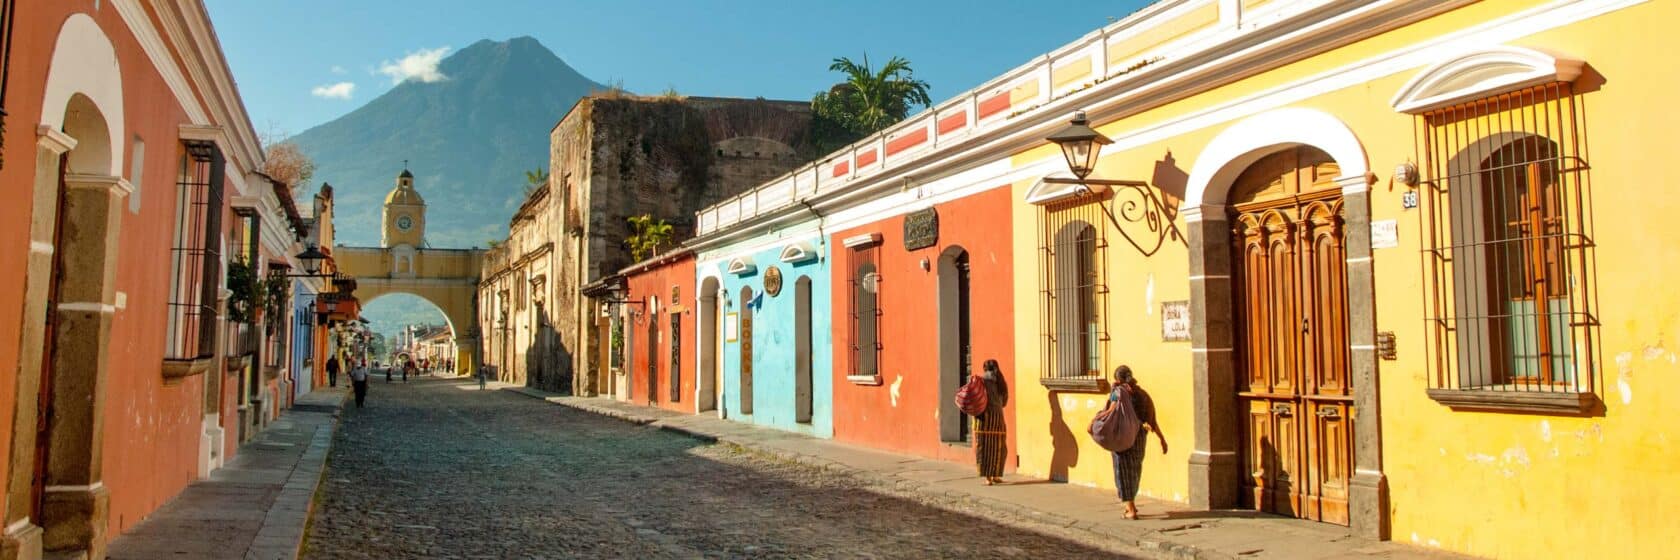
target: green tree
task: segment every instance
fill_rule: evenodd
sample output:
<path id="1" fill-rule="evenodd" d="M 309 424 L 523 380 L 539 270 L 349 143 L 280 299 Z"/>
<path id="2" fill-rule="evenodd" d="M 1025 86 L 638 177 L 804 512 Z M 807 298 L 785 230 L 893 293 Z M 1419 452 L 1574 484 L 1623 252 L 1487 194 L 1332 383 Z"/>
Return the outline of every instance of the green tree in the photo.
<path id="1" fill-rule="evenodd" d="M 655 220 L 650 214 L 644 214 L 639 216 L 634 216 L 627 219 L 632 228 L 632 234 L 625 240 L 631 251 L 633 260 L 638 261 L 655 254 L 661 246 L 669 243 L 674 233 L 671 225 L 662 219 Z"/>
<path id="2" fill-rule="evenodd" d="M 904 120 L 917 105 L 927 107 L 931 105 L 927 82 L 915 78 L 909 60 L 895 56 L 879 69 L 872 68 L 866 53 L 861 64 L 846 57 L 834 58 L 829 70 L 843 74 L 846 80 L 813 97 L 812 105 L 815 118 L 813 126 L 819 148 L 826 153 Z"/>
<path id="3" fill-rule="evenodd" d="M 550 175 L 546 169 L 538 168 L 523 172 L 527 183 L 525 187 L 525 191 L 527 195 L 531 194 L 544 185 L 548 183 Z"/>

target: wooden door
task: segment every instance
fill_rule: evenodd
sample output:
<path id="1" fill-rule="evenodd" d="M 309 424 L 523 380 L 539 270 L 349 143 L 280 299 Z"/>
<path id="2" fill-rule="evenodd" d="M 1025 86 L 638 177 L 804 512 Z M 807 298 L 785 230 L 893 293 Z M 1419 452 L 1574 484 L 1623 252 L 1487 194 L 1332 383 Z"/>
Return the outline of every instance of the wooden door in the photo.
<path id="1" fill-rule="evenodd" d="M 649 406 L 656 406 L 658 390 L 657 371 L 660 360 L 658 349 L 658 318 L 651 311 L 648 317 L 647 340 L 646 344 L 647 350 L 647 378 L 646 395 Z"/>
<path id="2" fill-rule="evenodd" d="M 35 450 L 32 466 L 30 514 L 31 519 L 41 520 L 49 469 L 50 429 L 53 416 L 53 395 L 54 367 L 61 281 L 65 270 L 63 265 L 64 251 L 56 250 L 64 247 L 62 236 L 65 224 L 66 193 L 63 188 L 67 164 L 67 156 L 61 156 L 58 169 L 60 189 L 55 207 L 56 217 L 54 222 L 53 241 L 54 252 L 48 279 L 44 322 L 43 343 L 38 387 L 34 446 Z"/>
<path id="3" fill-rule="evenodd" d="M 1266 157 L 1247 169 L 1232 188 L 1238 367 L 1237 397 L 1243 420 L 1246 507 L 1343 525 L 1348 524 L 1347 491 L 1352 465 L 1351 430 L 1352 392 L 1348 382 L 1346 277 L 1341 191 L 1332 180 L 1340 171 L 1323 151 L 1302 147 Z"/>
<path id="4" fill-rule="evenodd" d="M 752 414 L 754 409 L 753 404 L 753 340 L 752 336 L 753 322 L 753 311 L 752 307 L 753 293 L 751 287 L 743 287 L 741 291 L 739 321 L 740 371 L 739 370 L 740 400 L 739 411 L 743 414 Z"/>
<path id="5" fill-rule="evenodd" d="M 970 310 L 970 281 L 968 253 L 965 251 L 956 256 L 954 266 L 956 274 L 957 320 L 957 329 L 959 358 L 958 389 L 966 384 L 970 376 L 974 374 L 972 352 Z M 970 441 L 971 433 L 971 424 L 964 419 L 959 424 L 960 441 Z"/>

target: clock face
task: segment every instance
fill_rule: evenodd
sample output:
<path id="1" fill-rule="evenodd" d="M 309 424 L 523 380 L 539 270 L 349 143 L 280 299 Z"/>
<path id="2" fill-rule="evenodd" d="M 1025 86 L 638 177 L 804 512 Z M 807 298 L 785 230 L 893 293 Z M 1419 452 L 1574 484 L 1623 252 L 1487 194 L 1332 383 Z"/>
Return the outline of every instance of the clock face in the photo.
<path id="1" fill-rule="evenodd" d="M 397 227 L 401 230 L 407 231 L 412 228 L 413 224 L 412 219 L 408 216 L 404 215 L 399 217 L 396 222 Z"/>

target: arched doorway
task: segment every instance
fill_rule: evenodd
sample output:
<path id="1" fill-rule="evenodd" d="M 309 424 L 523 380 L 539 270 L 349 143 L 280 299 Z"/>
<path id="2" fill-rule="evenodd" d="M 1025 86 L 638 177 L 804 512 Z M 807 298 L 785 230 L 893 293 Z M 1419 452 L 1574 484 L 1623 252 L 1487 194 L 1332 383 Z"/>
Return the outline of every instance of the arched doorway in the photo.
<path id="1" fill-rule="evenodd" d="M 699 340 L 697 345 L 698 357 L 698 372 L 696 382 L 696 411 L 701 412 L 719 409 L 718 372 L 723 368 L 719 367 L 721 340 L 719 334 L 723 315 L 718 278 L 708 277 L 703 280 L 698 296 L 699 304 Z"/>
<path id="2" fill-rule="evenodd" d="M 961 246 L 950 246 L 941 253 L 938 260 L 938 283 L 939 379 L 938 383 L 939 431 L 942 442 L 967 442 L 969 438 L 969 425 L 964 414 L 955 405 L 955 394 L 973 372 L 970 319 L 969 254 Z"/>
<path id="3" fill-rule="evenodd" d="M 1380 407 L 1374 390 L 1377 380 L 1373 286 L 1371 277 L 1369 175 L 1364 150 L 1352 131 L 1335 117 L 1315 110 L 1293 108 L 1270 111 L 1244 119 L 1219 134 L 1202 152 L 1190 174 L 1181 213 L 1188 225 L 1195 403 L 1195 447 L 1189 459 L 1191 503 L 1208 508 L 1249 507 L 1352 525 L 1357 533 L 1374 538 L 1387 538 L 1387 486 L 1382 471 Z"/>
<path id="4" fill-rule="evenodd" d="M 1235 325 L 1236 388 L 1243 471 L 1250 474 L 1242 481 L 1242 506 L 1263 511 L 1340 524 L 1348 524 L 1347 495 L 1351 469 L 1351 440 L 1348 428 L 1352 402 L 1347 365 L 1347 300 L 1341 188 L 1333 181 L 1340 169 L 1323 150 L 1304 146 L 1282 149 L 1250 165 L 1236 180 L 1230 194 Z"/>

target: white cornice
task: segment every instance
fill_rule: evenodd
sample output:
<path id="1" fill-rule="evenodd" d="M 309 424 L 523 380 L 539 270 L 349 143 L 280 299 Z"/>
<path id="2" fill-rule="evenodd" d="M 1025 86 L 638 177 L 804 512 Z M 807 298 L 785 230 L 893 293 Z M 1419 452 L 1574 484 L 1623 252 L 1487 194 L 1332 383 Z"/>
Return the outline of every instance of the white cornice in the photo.
<path id="1" fill-rule="evenodd" d="M 184 75 L 176 64 L 172 54 L 138 0 L 111 0 L 111 4 L 117 11 L 160 75 L 182 108 L 194 124 L 210 124 L 209 117 L 194 95 Z M 159 4 L 160 11 L 165 6 Z"/>
<path id="2" fill-rule="evenodd" d="M 78 144 L 77 140 L 58 130 L 48 125 L 39 125 L 37 129 L 38 145 L 44 147 L 58 155 L 61 155 L 73 149 Z"/>
<path id="3" fill-rule="evenodd" d="M 1559 57 L 1532 49 L 1499 45 L 1473 50 L 1434 64 L 1419 72 L 1396 93 L 1391 102 L 1395 111 L 1415 114 L 1540 84 L 1555 82 L 1573 82 L 1580 74 L 1584 63 L 1579 60 Z"/>

